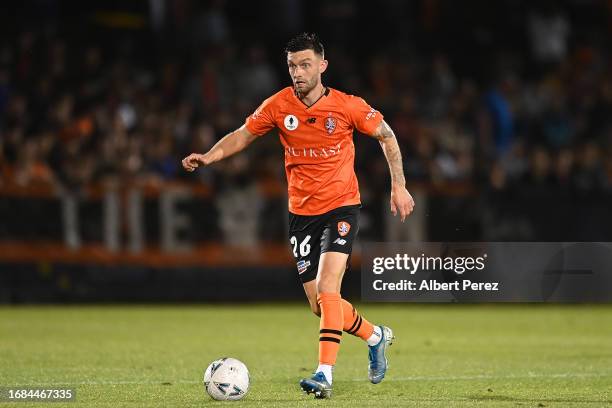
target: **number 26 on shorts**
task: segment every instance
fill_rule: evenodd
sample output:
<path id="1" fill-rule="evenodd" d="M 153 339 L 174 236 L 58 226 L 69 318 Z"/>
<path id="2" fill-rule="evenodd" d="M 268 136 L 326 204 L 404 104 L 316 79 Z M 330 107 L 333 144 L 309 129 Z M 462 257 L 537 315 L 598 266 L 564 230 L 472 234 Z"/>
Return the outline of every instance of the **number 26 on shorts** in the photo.
<path id="1" fill-rule="evenodd" d="M 307 235 L 301 243 L 299 243 L 299 256 L 298 253 L 298 240 L 295 236 L 291 236 L 290 241 L 291 246 L 292 245 L 293 249 L 292 249 L 294 257 L 297 258 L 300 256 L 302 257 L 306 256 L 310 253 L 311 247 L 309 243 L 311 236 Z"/>

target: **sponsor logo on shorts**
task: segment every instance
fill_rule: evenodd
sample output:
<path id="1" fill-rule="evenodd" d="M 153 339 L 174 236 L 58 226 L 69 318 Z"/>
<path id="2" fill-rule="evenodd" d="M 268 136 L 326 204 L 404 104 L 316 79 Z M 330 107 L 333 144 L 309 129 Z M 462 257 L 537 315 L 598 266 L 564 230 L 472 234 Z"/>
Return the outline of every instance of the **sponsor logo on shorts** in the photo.
<path id="1" fill-rule="evenodd" d="M 298 275 L 299 274 L 301 274 L 305 272 L 311 264 L 310 261 L 301 260 L 297 262 Z"/>
<path id="2" fill-rule="evenodd" d="M 346 236 L 349 232 L 351 227 L 349 223 L 345 221 L 339 221 L 337 225 L 339 235 L 342 237 Z"/>

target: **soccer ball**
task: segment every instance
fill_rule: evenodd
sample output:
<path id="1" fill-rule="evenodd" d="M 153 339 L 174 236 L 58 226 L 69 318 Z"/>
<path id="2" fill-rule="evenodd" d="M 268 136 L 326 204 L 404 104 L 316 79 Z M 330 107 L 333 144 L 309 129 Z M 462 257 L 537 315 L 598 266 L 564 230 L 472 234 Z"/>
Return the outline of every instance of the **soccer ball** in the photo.
<path id="1" fill-rule="evenodd" d="M 238 360 L 233 358 L 222 358 L 212 362 L 205 371 L 204 376 L 204 386 L 207 393 L 215 400 L 238 400 L 243 398 L 248 392 L 250 381 L 248 369 L 245 364 Z"/>

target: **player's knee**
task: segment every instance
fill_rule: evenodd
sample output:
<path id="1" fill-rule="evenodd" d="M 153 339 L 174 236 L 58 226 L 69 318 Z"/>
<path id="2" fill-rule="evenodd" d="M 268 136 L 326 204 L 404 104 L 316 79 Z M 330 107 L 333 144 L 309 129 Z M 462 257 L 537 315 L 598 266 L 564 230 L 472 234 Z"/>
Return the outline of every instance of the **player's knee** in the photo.
<path id="1" fill-rule="evenodd" d="M 329 276 L 325 278 L 321 278 L 317 280 L 317 293 L 325 293 L 336 292 L 338 289 L 338 279 L 333 278 L 334 277 L 329 277 Z"/>

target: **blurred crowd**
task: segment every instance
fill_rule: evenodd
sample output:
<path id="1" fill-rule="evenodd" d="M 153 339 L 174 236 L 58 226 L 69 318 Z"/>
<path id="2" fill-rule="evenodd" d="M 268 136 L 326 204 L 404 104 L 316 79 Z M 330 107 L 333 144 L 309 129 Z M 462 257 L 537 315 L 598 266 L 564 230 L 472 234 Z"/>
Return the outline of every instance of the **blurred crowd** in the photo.
<path id="1" fill-rule="evenodd" d="M 541 195 L 595 196 L 612 193 L 612 65 L 610 59 L 612 5 L 609 1 L 563 2 L 471 2 L 416 1 L 409 5 L 394 1 L 382 1 L 377 11 L 383 17 L 368 27 L 370 9 L 350 1 L 304 3 L 296 0 L 268 5 L 262 10 L 278 7 L 279 29 L 267 35 L 237 21 L 232 6 L 224 2 L 150 2 L 165 5 L 163 10 L 144 10 L 140 24 L 126 28 L 120 19 L 93 18 L 70 29 L 60 10 L 16 26 L 0 40 L 0 185 L 50 183 L 72 189 L 107 180 L 189 180 L 210 186 L 247 185 L 262 180 L 283 183 L 282 152 L 275 137 L 262 138 L 249 152 L 212 169 L 186 174 L 180 168 L 180 159 L 192 151 L 204 152 L 226 133 L 240 126 L 263 99 L 290 83 L 282 50 L 285 41 L 299 29 L 319 31 L 331 66 L 324 76 L 325 85 L 362 96 L 383 113 L 400 140 L 408 182 L 442 186 L 463 182 L 510 201 L 518 191 L 536 198 Z M 357 168 L 365 195 L 382 193 L 386 186 L 376 182 L 387 177 L 386 161 L 373 140 L 356 136 Z M 272 24 L 267 16 L 260 23 Z"/>

